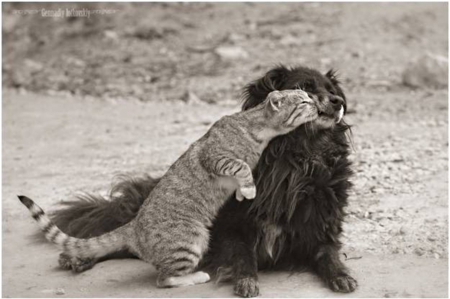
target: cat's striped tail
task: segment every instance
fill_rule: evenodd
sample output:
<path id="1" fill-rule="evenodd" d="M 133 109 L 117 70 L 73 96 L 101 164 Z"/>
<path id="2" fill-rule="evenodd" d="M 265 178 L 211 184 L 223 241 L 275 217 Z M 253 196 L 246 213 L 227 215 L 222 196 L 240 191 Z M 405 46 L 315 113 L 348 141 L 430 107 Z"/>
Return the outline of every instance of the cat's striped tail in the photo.
<path id="1" fill-rule="evenodd" d="M 130 225 L 128 224 L 118 228 L 118 229 L 95 238 L 83 239 L 76 238 L 69 236 L 60 230 L 48 217 L 42 209 L 29 198 L 25 196 L 17 196 L 20 200 L 29 210 L 32 216 L 37 222 L 40 228 L 44 233 L 47 240 L 58 245 L 67 254 L 74 257 L 85 258 L 97 258 L 128 248 L 127 237 L 130 233 Z"/>

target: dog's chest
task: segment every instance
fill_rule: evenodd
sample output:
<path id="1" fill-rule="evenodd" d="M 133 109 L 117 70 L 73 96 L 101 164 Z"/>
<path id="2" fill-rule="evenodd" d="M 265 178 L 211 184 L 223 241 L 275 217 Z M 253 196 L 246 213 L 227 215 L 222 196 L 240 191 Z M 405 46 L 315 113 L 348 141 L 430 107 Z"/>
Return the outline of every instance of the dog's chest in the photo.
<path id="1" fill-rule="evenodd" d="M 269 260 L 275 263 L 280 255 L 283 248 L 285 237 L 285 233 L 280 225 L 267 221 L 261 223 L 258 239 L 258 254 L 265 260 Z"/>
<path id="2" fill-rule="evenodd" d="M 317 247 L 321 244 L 337 242 L 341 229 L 342 210 L 336 204 L 335 197 L 331 196 L 324 198 L 320 198 L 324 195 L 319 191 L 318 197 L 310 196 L 304 198 L 298 202 L 290 220 L 286 218 L 277 222 L 268 220 L 261 221 L 259 224 L 258 245 L 258 256 L 271 264 L 276 264 L 280 257 L 284 256 L 286 252 L 302 255 L 305 258 L 311 255 Z"/>

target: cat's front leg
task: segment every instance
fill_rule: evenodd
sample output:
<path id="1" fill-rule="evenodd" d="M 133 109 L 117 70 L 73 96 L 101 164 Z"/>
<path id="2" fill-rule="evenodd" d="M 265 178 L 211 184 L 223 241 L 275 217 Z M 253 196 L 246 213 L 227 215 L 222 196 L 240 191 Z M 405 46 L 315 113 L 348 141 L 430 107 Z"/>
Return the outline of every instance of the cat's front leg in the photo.
<path id="1" fill-rule="evenodd" d="M 256 186 L 255 186 L 251 168 L 246 162 L 240 159 L 229 158 L 227 157 L 221 157 L 215 164 L 215 173 L 219 175 L 223 175 L 230 176 L 234 177 L 237 181 L 239 186 L 236 192 L 236 199 L 241 202 L 244 198 L 251 199 L 255 198 L 256 194 Z"/>

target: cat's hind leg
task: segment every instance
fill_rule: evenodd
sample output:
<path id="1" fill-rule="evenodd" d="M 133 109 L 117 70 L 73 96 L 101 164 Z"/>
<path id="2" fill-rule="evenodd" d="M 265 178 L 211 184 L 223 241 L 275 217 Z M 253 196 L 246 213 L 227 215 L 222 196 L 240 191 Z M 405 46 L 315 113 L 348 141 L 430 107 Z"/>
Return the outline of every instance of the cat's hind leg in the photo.
<path id="1" fill-rule="evenodd" d="M 193 285 L 207 282 L 211 279 L 208 274 L 200 271 L 196 272 L 197 267 L 199 262 L 202 257 L 204 249 L 207 245 L 208 238 L 200 238 L 188 245 L 189 242 L 183 242 L 171 250 L 166 250 L 165 256 L 156 262 L 154 264 L 159 273 L 157 280 L 157 287 L 175 287 Z"/>

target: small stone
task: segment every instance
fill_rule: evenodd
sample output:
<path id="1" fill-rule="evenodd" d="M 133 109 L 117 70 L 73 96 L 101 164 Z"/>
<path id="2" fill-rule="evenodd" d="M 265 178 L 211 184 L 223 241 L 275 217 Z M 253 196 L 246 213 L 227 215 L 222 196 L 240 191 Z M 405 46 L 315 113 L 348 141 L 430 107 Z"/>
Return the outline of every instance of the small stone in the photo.
<path id="1" fill-rule="evenodd" d="M 66 62 L 72 66 L 74 66 L 82 68 L 86 66 L 86 62 L 78 58 L 71 56 L 70 56 L 66 58 Z"/>
<path id="2" fill-rule="evenodd" d="M 231 33 L 233 34 L 230 34 L 228 38 L 231 42 L 236 43 L 243 41 L 246 39 L 246 36 L 239 34 L 235 33 Z"/>
<path id="3" fill-rule="evenodd" d="M 421 248 L 416 248 L 415 250 L 414 248 L 414 253 L 419 256 L 422 256 L 424 254 L 424 250 Z"/>
<path id="4" fill-rule="evenodd" d="M 181 100 L 188 104 L 194 104 L 201 103 L 201 101 L 199 97 L 193 92 L 192 91 L 188 91 L 182 96 Z"/>
<path id="5" fill-rule="evenodd" d="M 430 235 L 427 237 L 428 240 L 433 242 L 437 240 L 438 239 L 434 236 Z"/>
<path id="6" fill-rule="evenodd" d="M 249 55 L 243 48 L 239 47 L 221 46 L 223 47 L 218 47 L 215 51 L 216 54 L 223 60 L 235 60 L 247 58 Z"/>
<path id="7" fill-rule="evenodd" d="M 284 36 L 280 41 L 280 45 L 281 44 L 285 46 L 297 46 L 302 44 L 302 42 L 300 38 L 292 36 L 293 35 L 286 35 L 288 36 Z"/>
<path id="8" fill-rule="evenodd" d="M 440 255 L 438 253 L 434 253 L 434 258 L 436 259 L 440 259 Z"/>
<path id="9" fill-rule="evenodd" d="M 357 51 L 353 51 L 352 53 L 351 51 L 351 56 L 354 58 L 358 58 L 362 56 L 362 53 Z"/>
<path id="10" fill-rule="evenodd" d="M 24 66 L 32 72 L 34 73 L 37 72 L 41 71 L 43 68 L 43 64 L 41 63 L 30 59 L 26 59 L 24 62 Z"/>
<path id="11" fill-rule="evenodd" d="M 357 209 L 354 209 L 354 211 L 351 211 L 355 214 L 358 215 L 362 214 L 362 210 L 358 208 L 355 208 Z"/>
<path id="12" fill-rule="evenodd" d="M 115 42 L 119 40 L 119 36 L 118 33 L 112 30 L 105 30 L 104 33 L 105 38 L 111 40 Z"/>
<path id="13" fill-rule="evenodd" d="M 65 290 L 62 288 L 57 288 L 55 292 L 56 295 L 65 295 Z"/>

